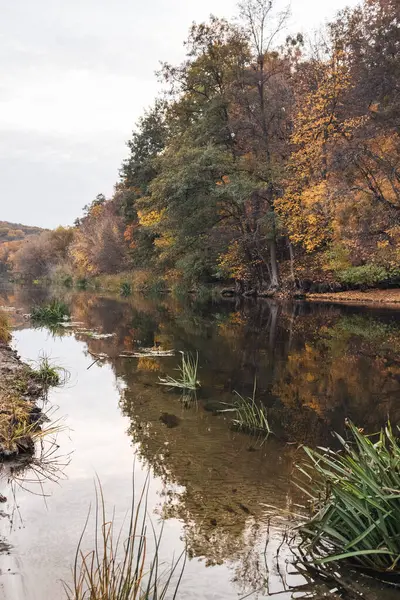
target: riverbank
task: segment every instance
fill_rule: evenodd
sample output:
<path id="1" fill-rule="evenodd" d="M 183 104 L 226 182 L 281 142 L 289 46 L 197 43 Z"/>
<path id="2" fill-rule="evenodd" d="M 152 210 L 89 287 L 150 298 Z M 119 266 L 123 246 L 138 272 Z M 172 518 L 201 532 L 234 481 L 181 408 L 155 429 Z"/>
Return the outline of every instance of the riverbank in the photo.
<path id="1" fill-rule="evenodd" d="M 41 409 L 37 406 L 37 401 L 43 393 L 43 386 L 38 382 L 34 371 L 26 364 L 22 362 L 17 353 L 5 342 L 0 342 L 0 460 L 16 457 L 21 454 L 33 452 L 34 438 L 38 428 L 37 424 L 42 415 Z"/>
<path id="2" fill-rule="evenodd" d="M 359 304 L 368 304 L 393 305 L 397 308 L 400 308 L 400 291 L 399 287 L 394 289 L 369 289 L 364 291 L 358 290 L 353 290 L 331 293 L 314 293 L 305 295 L 305 299 L 311 301 L 334 303 Z"/>

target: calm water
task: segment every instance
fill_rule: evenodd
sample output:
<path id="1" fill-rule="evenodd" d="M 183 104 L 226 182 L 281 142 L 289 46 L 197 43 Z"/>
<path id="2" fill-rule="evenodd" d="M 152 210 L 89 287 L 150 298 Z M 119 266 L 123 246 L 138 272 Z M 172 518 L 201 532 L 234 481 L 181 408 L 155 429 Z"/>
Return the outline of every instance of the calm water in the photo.
<path id="1" fill-rule="evenodd" d="M 117 522 L 122 520 L 130 503 L 133 469 L 138 489 L 151 471 L 148 511 L 156 528 L 164 521 L 162 557 L 167 561 L 187 547 L 189 556 L 179 597 L 198 600 L 276 597 L 282 599 L 336 597 L 321 584 L 308 582 L 297 572 L 285 544 L 275 556 L 290 520 L 286 513 L 296 510 L 302 499 L 291 482 L 294 465 L 301 455 L 299 443 L 333 445 L 332 430 L 343 431 L 345 419 L 350 418 L 368 431 L 375 431 L 390 416 L 393 422 L 400 422 L 400 327 L 396 311 L 326 305 L 237 302 L 201 305 L 192 300 L 181 304 L 168 297 L 152 301 L 141 296 L 123 300 L 86 293 L 62 293 L 79 325 L 55 335 L 45 329 L 33 329 L 22 316 L 34 303 L 47 299 L 48 291 L 21 289 L 0 291 L 0 304 L 16 307 L 13 343 L 24 360 L 36 359 L 43 350 L 72 374 L 66 387 L 52 391 L 47 406 L 59 407 L 55 417 L 64 417 L 68 430 L 58 435 L 58 449 L 49 462 L 50 480 L 37 483 L 37 469 L 19 475 L 4 467 L 0 491 L 8 497 L 0 523 L 2 540 L 9 545 L 1 555 L 0 597 L 9 600 L 64 599 L 61 580 L 69 581 L 75 549 L 94 495 L 94 474 L 99 474 L 110 511 L 115 506 Z M 256 378 L 258 398 L 267 405 L 274 436 L 264 443 L 230 429 L 229 414 L 215 415 L 216 404 L 232 401 L 234 391 L 250 396 Z M 201 389 L 196 400 L 188 406 L 177 393 L 157 385 L 158 376 L 173 375 L 182 350 L 199 352 Z M 121 354 L 151 347 L 176 350 L 175 357 L 149 358 L 124 358 Z M 398 594 L 370 586 L 366 597 L 392 599 Z M 96 340 L 92 333 L 113 335 Z"/>

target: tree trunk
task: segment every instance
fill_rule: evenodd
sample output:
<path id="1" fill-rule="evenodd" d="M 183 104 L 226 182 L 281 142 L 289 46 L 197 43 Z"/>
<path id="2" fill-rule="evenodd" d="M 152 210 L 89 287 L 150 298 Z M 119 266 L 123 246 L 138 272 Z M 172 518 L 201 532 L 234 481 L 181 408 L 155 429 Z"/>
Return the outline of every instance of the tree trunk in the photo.
<path id="1" fill-rule="evenodd" d="M 289 238 L 290 237 L 287 238 L 288 242 L 289 251 L 290 259 L 290 264 L 291 278 L 293 283 L 293 287 L 296 287 L 296 281 L 294 267 L 294 253 L 292 244 Z"/>
<path id="2" fill-rule="evenodd" d="M 279 288 L 279 277 L 277 257 L 276 248 L 276 241 L 274 236 L 269 242 L 270 261 L 271 271 L 271 278 L 270 287 L 275 288 Z"/>

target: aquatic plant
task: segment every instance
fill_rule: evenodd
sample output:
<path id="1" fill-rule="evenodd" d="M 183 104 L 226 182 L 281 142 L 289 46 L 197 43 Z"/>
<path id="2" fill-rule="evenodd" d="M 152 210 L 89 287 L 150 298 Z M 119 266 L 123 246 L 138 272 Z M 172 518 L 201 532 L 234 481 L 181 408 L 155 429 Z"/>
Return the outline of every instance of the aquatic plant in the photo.
<path id="1" fill-rule="evenodd" d="M 123 527 L 115 533 L 115 519 L 106 515 L 105 501 L 101 484 L 99 479 L 96 486 L 95 523 L 95 541 L 93 550 L 87 552 L 82 549 L 84 537 L 88 524 L 88 518 L 78 544 L 73 570 L 73 581 L 71 585 L 63 583 L 68 600 L 82 600 L 90 598 L 90 600 L 163 600 L 172 588 L 171 598 L 176 598 L 185 563 L 181 556 L 163 569 L 159 554 L 162 532 L 157 536 L 152 525 L 150 524 L 155 547 L 153 557 L 149 560 L 147 554 L 149 545 L 147 507 L 148 479 L 143 487 L 137 503 L 135 501 L 135 488 L 133 484 L 132 500 L 128 518 L 128 527 L 124 536 Z M 182 564 L 174 583 L 172 580 L 182 560 Z"/>
<path id="2" fill-rule="evenodd" d="M 189 390 L 194 390 L 200 387 L 200 383 L 197 378 L 198 366 L 198 352 L 195 359 L 190 353 L 181 352 L 182 358 L 182 363 L 176 370 L 180 371 L 180 375 L 177 379 L 170 376 L 164 378 L 160 378 L 159 385 L 162 385 Z"/>
<path id="3" fill-rule="evenodd" d="M 121 284 L 120 291 L 120 295 L 124 297 L 126 297 L 130 296 L 132 292 L 132 288 L 130 283 L 128 282 L 122 282 Z"/>
<path id="4" fill-rule="evenodd" d="M 0 342 L 2 343 L 6 343 L 11 339 L 9 321 L 7 314 L 3 311 L 0 310 Z"/>
<path id="5" fill-rule="evenodd" d="M 400 442 L 393 432 L 390 423 L 377 434 L 368 437 L 352 423 L 348 422 L 351 440 L 347 441 L 339 435 L 335 434 L 341 446 L 341 452 L 325 449 L 315 450 L 304 448 L 309 460 L 297 467 L 307 481 L 297 483 L 309 498 L 311 514 L 309 520 L 298 529 L 304 540 L 305 551 L 316 564 L 325 564 L 334 561 L 350 560 L 358 566 L 382 572 L 400 572 Z"/>
<path id="6" fill-rule="evenodd" d="M 254 434 L 264 434 L 269 437 L 271 431 L 268 419 L 266 407 L 256 401 L 256 380 L 254 384 L 252 397 L 244 397 L 236 391 L 235 393 L 236 397 L 232 407 L 236 414 L 236 415 L 232 422 L 233 426 L 238 429 Z"/>
<path id="7" fill-rule="evenodd" d="M 31 311 L 31 319 L 35 324 L 42 325 L 56 325 L 62 322 L 70 320 L 70 312 L 68 306 L 64 302 L 54 299 L 49 304 L 33 307 Z"/>
<path id="8" fill-rule="evenodd" d="M 69 380 L 69 372 L 64 368 L 51 361 L 48 355 L 43 352 L 39 357 L 37 361 L 33 363 L 32 375 L 35 380 L 43 384 L 46 388 L 64 385 Z"/>

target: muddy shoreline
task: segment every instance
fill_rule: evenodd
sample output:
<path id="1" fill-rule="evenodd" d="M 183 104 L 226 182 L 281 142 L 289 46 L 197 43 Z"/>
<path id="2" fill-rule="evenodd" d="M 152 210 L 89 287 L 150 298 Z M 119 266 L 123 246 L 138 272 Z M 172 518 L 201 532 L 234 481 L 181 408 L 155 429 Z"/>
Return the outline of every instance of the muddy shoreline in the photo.
<path id="1" fill-rule="evenodd" d="M 17 352 L 12 349 L 8 343 L 0 343 L 0 461 L 14 459 L 18 456 L 34 452 L 32 434 L 34 429 L 33 425 L 41 421 L 43 414 L 37 403 L 44 391 L 43 386 L 35 377 L 35 373 L 29 365 L 21 361 Z"/>

